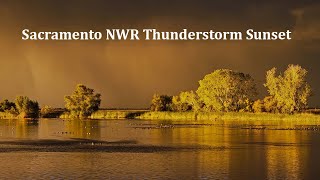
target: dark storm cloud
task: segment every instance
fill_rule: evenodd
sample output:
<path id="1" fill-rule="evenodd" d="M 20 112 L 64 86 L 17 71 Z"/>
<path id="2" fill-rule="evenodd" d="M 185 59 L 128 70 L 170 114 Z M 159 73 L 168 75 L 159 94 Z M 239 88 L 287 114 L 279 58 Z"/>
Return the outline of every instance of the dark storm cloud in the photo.
<path id="1" fill-rule="evenodd" d="M 217 68 L 231 68 L 252 74 L 261 85 L 264 81 L 265 71 L 274 66 L 284 69 L 289 63 L 301 64 L 310 71 L 310 81 L 314 88 L 315 92 L 320 91 L 318 83 L 320 77 L 319 72 L 318 52 L 319 42 L 319 4 L 314 1 L 269 1 L 259 2 L 251 0 L 243 1 L 193 1 L 189 0 L 181 1 L 139 1 L 125 0 L 115 1 L 49 0 L 12 1 L 2 0 L 0 4 L 0 20 L 1 26 L 0 33 L 1 43 L 0 78 L 1 84 L 5 84 L 0 91 L 1 98 L 6 97 L 12 98 L 18 94 L 25 94 L 39 99 L 40 103 L 55 106 L 63 106 L 63 95 L 71 93 L 76 83 L 83 83 L 94 88 L 103 94 L 103 106 L 114 107 L 148 107 L 149 100 L 154 92 L 171 94 L 177 93 L 182 90 L 196 89 L 198 80 L 206 74 Z M 148 42 L 144 41 L 136 42 L 123 41 L 117 42 L 100 41 L 96 42 L 25 42 L 20 40 L 22 29 L 27 28 L 37 31 L 74 30 L 102 30 L 113 27 L 122 28 L 156 28 L 160 30 L 179 30 L 186 28 L 193 30 L 245 30 L 249 28 L 264 31 L 291 29 L 294 33 L 295 40 L 280 42 L 229 42 L 216 41 L 210 42 Z M 312 105 L 316 105 L 320 96 L 316 93 L 312 101 Z M 260 84 L 261 94 L 266 92 Z"/>

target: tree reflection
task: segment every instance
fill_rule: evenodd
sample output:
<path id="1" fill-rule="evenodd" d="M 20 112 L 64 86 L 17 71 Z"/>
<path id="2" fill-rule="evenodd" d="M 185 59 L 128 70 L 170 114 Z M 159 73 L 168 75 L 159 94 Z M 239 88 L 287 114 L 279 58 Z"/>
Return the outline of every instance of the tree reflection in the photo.
<path id="1" fill-rule="evenodd" d="M 18 120 L 14 121 L 15 125 L 15 137 L 18 138 L 36 138 L 38 135 L 38 129 L 39 121 L 37 120 L 29 120 L 21 119 L 23 120 Z"/>
<path id="2" fill-rule="evenodd" d="M 100 131 L 100 126 L 99 121 L 91 120 L 71 120 L 65 122 L 65 132 L 62 132 L 62 133 L 74 138 L 95 139 L 100 139 L 101 135 Z"/>

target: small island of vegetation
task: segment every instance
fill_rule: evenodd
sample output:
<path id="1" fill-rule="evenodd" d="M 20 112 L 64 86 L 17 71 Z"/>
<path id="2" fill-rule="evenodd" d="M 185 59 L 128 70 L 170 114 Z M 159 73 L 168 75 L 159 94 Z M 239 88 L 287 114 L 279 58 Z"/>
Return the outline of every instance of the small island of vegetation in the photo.
<path id="1" fill-rule="evenodd" d="M 25 118 L 37 118 L 39 115 L 39 105 L 37 101 L 30 100 L 28 97 L 24 96 L 17 96 L 14 102 L 10 102 L 10 101 L 6 99 L 1 102 L 0 105 L 0 118 L 3 119 Z"/>
<path id="2" fill-rule="evenodd" d="M 311 95 L 311 86 L 306 82 L 307 71 L 298 65 L 289 65 L 285 71 L 277 75 L 275 67 L 266 72 L 266 83 L 263 85 L 267 88 L 269 95 L 262 99 L 257 99 L 257 89 L 254 79 L 248 74 L 237 72 L 227 69 L 222 69 L 216 70 L 199 81 L 199 88 L 195 91 L 180 92 L 180 95 L 172 96 L 155 94 L 152 99 L 151 112 L 140 115 L 140 118 L 147 119 L 170 119 L 213 120 L 222 119 L 227 120 L 229 119 L 234 120 L 238 119 L 247 120 L 272 120 L 295 119 L 305 119 L 320 120 L 319 116 L 314 114 L 306 113 L 308 108 L 308 100 Z"/>

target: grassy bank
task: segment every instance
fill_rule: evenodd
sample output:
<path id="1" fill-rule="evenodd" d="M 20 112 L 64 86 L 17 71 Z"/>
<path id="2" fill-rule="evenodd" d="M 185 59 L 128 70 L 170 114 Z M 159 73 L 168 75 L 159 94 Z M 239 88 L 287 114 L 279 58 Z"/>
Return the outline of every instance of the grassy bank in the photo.
<path id="1" fill-rule="evenodd" d="M 320 121 L 320 114 L 304 113 L 296 114 L 292 115 L 284 114 L 257 113 L 235 112 L 222 113 L 214 112 L 197 112 L 199 113 L 191 112 L 153 112 L 146 110 L 99 110 L 92 114 L 89 118 L 92 119 L 137 119 L 160 120 L 188 120 L 192 121 L 199 120 L 234 120 L 257 121 L 279 121 L 283 120 L 302 121 Z M 47 116 L 44 118 L 55 118 L 59 117 L 65 119 L 72 119 L 68 113 L 59 110 L 59 113 L 54 112 L 51 116 Z M 6 112 L 0 112 L 0 119 L 16 119 L 20 118 L 17 115 Z"/>
<path id="2" fill-rule="evenodd" d="M 135 119 L 143 114 L 149 112 L 146 110 L 99 110 L 95 112 L 88 118 L 93 119 Z M 60 115 L 60 118 L 67 119 L 73 118 L 67 113 L 62 113 L 64 114 Z"/>
<path id="3" fill-rule="evenodd" d="M 140 116 L 143 114 L 149 112 L 145 110 L 100 110 L 92 114 L 90 118 L 93 119 L 135 119 L 135 118 Z"/>
<path id="4" fill-rule="evenodd" d="M 285 120 L 316 121 L 320 121 L 320 115 L 309 113 L 303 113 L 291 115 L 285 114 L 256 113 L 238 112 L 219 113 L 217 112 L 201 112 L 197 113 L 193 112 L 153 112 L 145 110 L 99 110 L 91 115 L 90 119 L 139 119 L 162 120 L 220 120 L 251 120 L 270 121 Z"/>
<path id="5" fill-rule="evenodd" d="M 320 115 L 305 113 L 291 115 L 285 114 L 279 114 L 261 113 L 257 113 L 235 112 L 222 113 L 212 112 L 208 113 L 204 112 L 197 113 L 191 112 L 146 112 L 146 113 L 140 115 L 140 116 L 136 117 L 136 119 L 159 119 L 166 120 L 164 119 L 183 120 L 252 120 L 267 121 L 290 120 L 299 120 L 316 121 L 320 121 Z"/>

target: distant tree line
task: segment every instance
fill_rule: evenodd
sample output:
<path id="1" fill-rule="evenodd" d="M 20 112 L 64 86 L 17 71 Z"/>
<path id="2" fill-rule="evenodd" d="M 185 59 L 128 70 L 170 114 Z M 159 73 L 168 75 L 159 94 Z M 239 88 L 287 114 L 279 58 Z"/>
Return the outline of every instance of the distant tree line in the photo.
<path id="1" fill-rule="evenodd" d="M 298 65 L 289 65 L 283 73 L 277 74 L 276 67 L 266 72 L 266 81 L 264 85 L 270 94 L 262 99 L 257 99 L 257 90 L 255 80 L 248 74 L 227 69 L 218 69 L 207 75 L 199 82 L 199 88 L 195 91 L 189 91 L 181 92 L 177 95 L 173 96 L 155 94 L 152 99 L 150 107 L 151 111 L 175 111 L 179 112 L 192 111 L 197 112 L 201 111 L 214 112 L 253 112 L 286 113 L 290 114 L 303 111 L 308 107 L 308 99 L 311 94 L 311 88 L 306 80 L 307 75 L 307 71 Z M 99 109 L 101 102 L 101 94 L 95 93 L 94 89 L 89 88 L 79 83 L 72 94 L 64 97 L 65 103 L 65 108 L 69 117 L 78 118 L 86 118 Z M 54 113 L 54 110 L 48 106 L 44 106 L 40 111 L 38 102 L 30 99 L 25 96 L 18 96 L 13 103 L 6 99 L 0 102 L 0 112 L 8 113 L 17 117 L 24 118 L 51 117 L 48 115 Z"/>
<path id="2" fill-rule="evenodd" d="M 298 65 L 289 65 L 283 74 L 276 74 L 276 67 L 268 71 L 267 70 L 265 87 L 267 88 L 269 95 L 262 99 L 257 99 L 257 90 L 255 80 L 248 74 L 238 72 L 227 69 L 219 69 L 207 75 L 201 80 L 199 82 L 199 87 L 195 92 L 193 91 L 180 92 L 179 95 L 173 96 L 154 94 L 151 104 L 151 111 L 178 111 L 180 112 L 187 111 L 232 112 L 258 112 L 281 113 L 286 113 L 290 114 L 303 111 L 308 107 L 308 99 L 311 94 L 311 89 L 306 80 L 307 71 Z"/>

